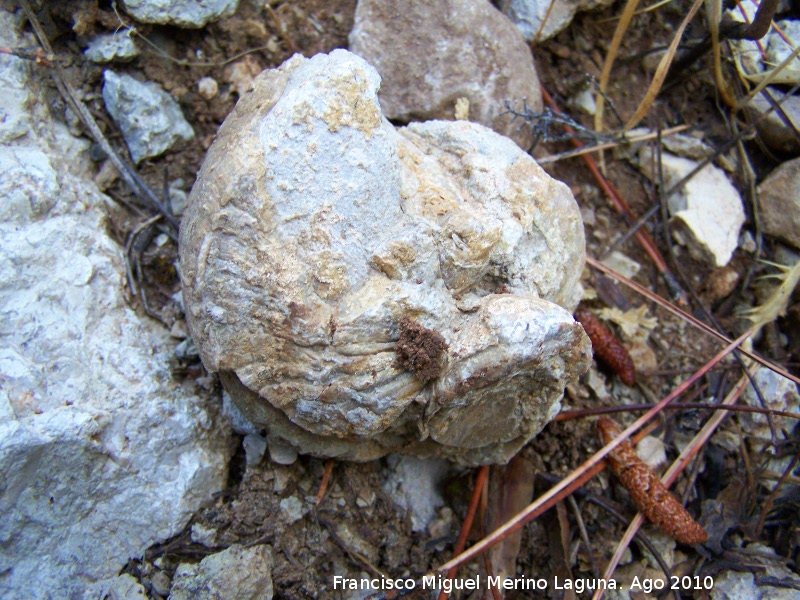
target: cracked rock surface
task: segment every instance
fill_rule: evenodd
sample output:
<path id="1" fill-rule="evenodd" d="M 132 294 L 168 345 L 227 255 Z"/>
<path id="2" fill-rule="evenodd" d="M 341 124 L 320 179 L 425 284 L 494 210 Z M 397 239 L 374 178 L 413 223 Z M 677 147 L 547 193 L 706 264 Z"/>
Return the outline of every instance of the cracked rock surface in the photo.
<path id="1" fill-rule="evenodd" d="M 375 70 L 354 54 L 339 50 L 307 59 L 297 55 L 277 69 L 262 73 L 222 126 L 193 189 L 181 230 L 182 279 L 188 322 L 207 369 L 217 371 L 240 411 L 275 438 L 306 454 L 366 461 L 396 451 L 419 456 L 439 456 L 467 464 L 506 461 L 558 412 L 565 385 L 589 368 L 591 343 L 570 315 L 582 293 L 578 282 L 585 259 L 583 229 L 578 207 L 566 186 L 552 179 L 510 140 L 474 123 L 433 121 L 396 129 L 383 117 L 377 97 L 380 80 Z M 402 356 L 410 356 L 422 370 L 409 369 Z"/>

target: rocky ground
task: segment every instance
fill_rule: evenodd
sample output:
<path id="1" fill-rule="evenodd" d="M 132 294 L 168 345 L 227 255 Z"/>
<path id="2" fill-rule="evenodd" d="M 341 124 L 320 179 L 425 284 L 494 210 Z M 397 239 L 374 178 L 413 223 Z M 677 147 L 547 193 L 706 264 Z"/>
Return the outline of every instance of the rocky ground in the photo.
<path id="1" fill-rule="evenodd" d="M 366 592 L 333 590 L 334 578 L 420 578 L 450 559 L 475 484 L 476 470 L 441 461 L 392 456 L 361 463 L 310 458 L 264 438 L 232 405 L 190 344 L 181 300 L 176 232 L 133 193 L 64 102 L 45 67 L 3 56 L 9 106 L 2 130 L 3 248 L 2 287 L 8 351 L 0 357 L 5 397 L 3 501 L 13 515 L 4 531 L 0 583 L 5 597 L 48 597 L 49 589 L 87 598 L 190 597 L 363 598 Z M 354 45 L 384 64 L 384 86 L 398 104 L 383 110 L 393 123 L 451 116 L 456 99 L 414 72 L 385 77 L 407 63 L 429 71 L 430 45 L 397 42 L 389 52 L 369 48 L 369 35 L 353 36 L 356 0 L 242 3 L 195 29 L 139 21 L 112 5 L 85 0 L 33 7 L 72 85 L 113 147 L 125 154 L 125 116 L 146 100 L 137 94 L 113 114 L 103 84 L 128 76 L 157 85 L 149 91 L 178 110 L 169 120 L 186 128 L 129 151 L 142 178 L 178 219 L 218 128 L 257 75 L 300 53 L 307 57 Z M 699 185 L 695 198 L 714 200 L 670 209 L 688 211 L 674 226 L 686 245 L 664 237 L 653 151 L 635 146 L 604 152 L 605 173 L 637 216 L 652 214 L 646 226 L 686 291 L 682 306 L 703 320 L 704 306 L 731 337 L 748 327 L 741 310 L 766 303 L 771 289 L 756 277 L 776 271 L 760 258 L 790 266 L 800 260 L 800 210 L 785 200 L 799 197 L 794 157 L 800 154 L 797 132 L 778 122 L 777 130 L 758 130 L 717 157 L 718 178 Z M 798 483 L 791 460 L 798 453 L 792 418 L 730 417 L 675 488 L 711 536 L 706 546 L 683 546 L 649 526 L 644 530 L 672 574 L 699 578 L 676 595 L 688 598 L 795 597 L 798 586 Z M 469 116 L 511 136 L 535 155 L 553 177 L 567 184 L 578 202 L 585 227 L 586 252 L 666 298 L 670 295 L 655 266 L 579 158 L 551 159 L 572 147 L 558 121 L 536 102 L 534 83 L 487 84 L 482 54 L 462 41 L 450 48 L 447 78 L 468 79 Z M 588 267 L 583 274 L 584 304 L 603 317 L 631 351 L 639 375 L 631 388 L 599 361 L 566 391 L 565 411 L 652 403 L 667 394 L 722 348 L 718 341 Z M 547 579 L 547 598 L 591 597 L 590 593 L 555 589 L 555 581 L 598 578 L 628 523 L 610 516 L 609 506 L 630 519 L 634 512 L 628 498 L 605 472 L 584 485 L 582 492 L 524 528 L 516 551 L 498 562 L 509 577 Z M 584 143 L 599 142 L 585 93 L 596 86 L 622 4 L 579 13 L 561 32 L 532 46 L 539 82 L 566 111 Z M 507 468 L 491 468 L 487 523 L 500 523 L 576 468 L 600 447 L 591 417 L 552 421 Z M 733 138 L 730 112 L 723 107 L 707 55 L 670 73 L 665 89 L 642 123 L 653 130 L 687 124 L 689 137 L 666 150 L 694 161 Z M 690 5 L 682 0 L 636 16 L 611 75 L 607 101 L 626 122 L 654 76 L 653 54 L 667 46 Z M 755 348 L 797 375 L 800 305 L 790 288 L 787 312 L 764 326 Z M 709 415 L 697 407 L 668 413 L 651 439 L 662 471 Z M 715 368 L 688 391 L 686 401 L 703 402 L 726 395 L 741 374 L 732 358 Z M 651 551 L 637 541 L 624 556 L 614 578 L 621 584 L 664 577 Z M 83 52 L 100 36 L 122 31 L 137 49 L 133 57 L 93 63 Z M 795 385 L 762 370 L 757 381 L 771 409 L 799 412 Z M 23 12 L 4 4 L 5 47 L 35 45 Z M 515 66 L 517 35 L 498 11 L 497 52 Z M 442 39 L 456 34 L 429 21 L 396 28 L 410 39 Z M 665 592 L 636 589 L 612 593 L 610 597 L 663 597 Z M 665 188 L 689 171 L 677 159 L 674 173 L 664 167 Z M 701 41 L 707 28 L 698 17 L 685 38 Z M 105 567 L 76 566 L 75 555 L 86 561 L 103 554 Z M 477 559 L 461 570 L 465 579 L 485 572 Z M 468 20 L 458 35 L 478 36 L 480 27 Z M 66 546 L 44 532 L 64 526 Z M 48 556 L 40 589 L 29 583 Z M 323 499 L 317 498 L 328 465 L 332 468 Z M 509 590 L 505 598 L 531 598 L 530 591 Z M 468 536 L 474 543 L 490 525 L 479 525 Z M 80 538 L 109 540 L 91 550 Z M 702 228 L 709 221 L 726 224 L 721 232 Z M 532 69 L 507 67 L 522 80 Z M 433 597 L 419 586 L 408 598 Z M 687 149 L 693 139 L 707 143 L 706 149 Z M 504 115 L 504 99 L 519 115 Z M 89 404 L 86 397 L 103 397 L 105 404 Z M 460 590 L 454 598 L 480 597 Z M 65 155 L 76 163 L 61 169 Z"/>

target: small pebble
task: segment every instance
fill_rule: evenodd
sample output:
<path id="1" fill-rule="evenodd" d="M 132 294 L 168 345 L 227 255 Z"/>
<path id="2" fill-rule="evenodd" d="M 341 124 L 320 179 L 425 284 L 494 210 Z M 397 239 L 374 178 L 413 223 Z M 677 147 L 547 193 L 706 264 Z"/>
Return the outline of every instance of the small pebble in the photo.
<path id="1" fill-rule="evenodd" d="M 196 543 L 200 544 L 207 547 L 214 547 L 216 544 L 217 530 L 206 526 L 200 523 L 194 523 L 191 528 L 191 540 Z"/>
<path id="2" fill-rule="evenodd" d="M 267 440 L 263 437 L 257 434 L 247 434 L 243 440 L 243 445 L 246 455 L 246 463 L 248 467 L 256 466 L 261 462 L 267 447 Z"/>
<path id="3" fill-rule="evenodd" d="M 168 596 L 171 588 L 171 579 L 165 572 L 159 571 L 152 576 L 151 581 L 153 591 L 163 597 Z"/>
<path id="4" fill-rule="evenodd" d="M 198 82 L 198 92 L 203 99 L 209 101 L 218 95 L 219 87 L 215 79 L 208 77 L 203 77 Z"/>
<path id="5" fill-rule="evenodd" d="M 650 468 L 655 470 L 660 468 L 665 464 L 667 459 L 664 443 L 658 438 L 651 436 L 646 436 L 637 444 L 636 449 L 639 456 Z"/>
<path id="6" fill-rule="evenodd" d="M 282 465 L 291 465 L 297 460 L 298 454 L 296 450 L 291 446 L 274 437 L 268 437 L 268 445 L 270 457 L 274 463 Z"/>
<path id="7" fill-rule="evenodd" d="M 280 501 L 279 505 L 285 515 L 289 520 L 290 524 L 303 518 L 304 513 L 306 512 L 306 508 L 301 500 L 294 496 L 290 496 Z"/>
<path id="8" fill-rule="evenodd" d="M 180 319 L 175 321 L 170 331 L 170 337 L 177 339 L 184 339 L 188 338 L 189 334 L 187 326 L 185 320 Z"/>
<path id="9" fill-rule="evenodd" d="M 170 183 L 168 192 L 169 196 L 170 205 L 173 215 L 177 216 L 181 216 L 188 202 L 188 196 L 187 192 L 183 190 L 184 182 L 182 178 L 179 178 Z"/>
<path id="10" fill-rule="evenodd" d="M 356 499 L 356 503 L 358 507 L 362 508 L 366 508 L 370 506 L 375 501 L 376 496 L 374 491 L 365 492 L 361 491 Z"/>

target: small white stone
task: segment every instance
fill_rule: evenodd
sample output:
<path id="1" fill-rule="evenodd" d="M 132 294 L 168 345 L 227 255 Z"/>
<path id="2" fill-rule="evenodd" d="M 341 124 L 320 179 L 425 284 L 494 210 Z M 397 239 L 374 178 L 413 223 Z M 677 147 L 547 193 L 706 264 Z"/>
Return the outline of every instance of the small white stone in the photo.
<path id="1" fill-rule="evenodd" d="M 666 463 L 667 457 L 664 442 L 653 436 L 647 436 L 638 442 L 636 447 L 637 455 L 650 467 L 655 470 L 660 468 Z"/>
<path id="2" fill-rule="evenodd" d="M 281 494 L 286 489 L 288 485 L 294 478 L 290 469 L 280 468 L 275 468 L 274 473 L 273 490 L 275 494 Z"/>
<path id="3" fill-rule="evenodd" d="M 587 383 L 588 385 L 596 395 L 599 400 L 605 400 L 610 396 L 606 384 L 606 380 L 604 376 L 595 369 L 594 368 L 589 371 Z"/>
<path id="4" fill-rule="evenodd" d="M 356 504 L 361 508 L 365 508 L 371 506 L 375 500 L 376 496 L 375 492 L 370 490 L 369 492 L 363 492 L 358 495 L 356 499 Z"/>
<path id="5" fill-rule="evenodd" d="M 744 230 L 740 235 L 739 242 L 739 248 L 744 251 L 751 254 L 757 250 L 757 245 L 754 238 L 753 234 L 748 230 Z"/>
<path id="6" fill-rule="evenodd" d="M 740 195 L 721 169 L 709 163 L 667 199 L 671 216 L 672 232 L 677 242 L 685 246 L 693 258 L 717 267 L 726 266 L 738 244 L 739 231 L 745 219 L 744 209 Z M 697 167 L 697 162 L 662 152 L 662 169 L 665 187 L 670 188 Z M 650 170 L 652 151 L 647 146 L 639 152 L 639 167 L 647 176 L 651 175 Z"/>
<path id="7" fill-rule="evenodd" d="M 601 260 L 603 264 L 629 279 L 631 279 L 642 269 L 640 264 L 621 252 L 615 250 L 606 257 Z"/>
<path id="8" fill-rule="evenodd" d="M 170 591 L 171 585 L 171 579 L 164 571 L 158 571 L 152 575 L 151 580 L 153 591 L 163 597 L 167 597 Z"/>
<path id="9" fill-rule="evenodd" d="M 198 82 L 197 86 L 199 95 L 203 98 L 208 101 L 217 96 L 219 92 L 219 87 L 217 81 L 211 77 L 203 77 Z"/>
<path id="10" fill-rule="evenodd" d="M 106 63 L 114 60 L 125 61 L 129 61 L 137 56 L 139 52 L 131 36 L 132 30 L 128 28 L 109 34 L 99 36 L 90 41 L 88 48 L 84 52 L 85 56 L 90 60 L 97 63 Z"/>
<path id="11" fill-rule="evenodd" d="M 194 523 L 191 528 L 191 540 L 196 543 L 200 544 L 207 547 L 212 547 L 216 546 L 217 530 L 206 526 L 200 523 Z"/>
<path id="12" fill-rule="evenodd" d="M 141 160 L 159 155 L 179 142 L 187 142 L 195 136 L 191 126 L 186 120 L 177 102 L 155 82 L 141 82 L 126 74 L 117 74 L 108 69 L 104 73 L 104 82 L 102 93 L 104 103 L 108 111 L 119 126 L 134 162 L 138 164 Z"/>
<path id="13" fill-rule="evenodd" d="M 573 107 L 588 115 L 595 115 L 597 108 L 594 94 L 590 88 L 584 88 L 573 96 L 570 100 L 569 104 Z"/>
<path id="14" fill-rule="evenodd" d="M 776 22 L 776 26 L 780 29 L 781 33 L 775 31 L 771 31 L 768 37 L 767 52 L 767 62 L 773 69 L 780 63 L 791 55 L 800 41 L 800 21 L 794 20 L 787 19 Z M 794 76 L 794 83 L 800 75 L 800 58 L 796 57 L 787 67 L 782 75 L 786 77 L 788 72 Z M 782 79 L 780 83 L 788 83 L 787 79 Z"/>
<path id="15" fill-rule="evenodd" d="M 124 0 L 125 11 L 138 21 L 145 23 L 149 23 L 165 25 L 174 25 L 185 28 L 202 28 L 208 23 L 223 18 L 232 16 L 237 9 L 240 0 L 177 0 L 168 2 L 164 0 Z"/>
<path id="16" fill-rule="evenodd" d="M 181 564 L 176 571 L 169 596 L 170 600 L 196 600 L 201 598 L 211 600 L 230 598 L 272 600 L 273 596 L 272 573 L 271 575 L 272 559 L 271 551 L 268 546 L 260 545 L 245 549 L 239 545 L 232 545 L 224 551 L 208 556 L 197 564 Z"/>
<path id="17" fill-rule="evenodd" d="M 743 401 L 749 406 L 765 408 L 778 411 L 796 413 L 800 412 L 800 394 L 795 383 L 762 366 L 753 377 L 753 381 L 758 386 L 764 401 L 763 405 L 752 386 L 748 386 L 742 396 Z M 759 413 L 742 413 L 739 418 L 745 431 L 752 437 L 760 439 L 763 445 L 770 441 L 772 437 L 768 419 L 766 415 Z M 785 429 L 790 432 L 798 422 L 788 417 L 772 416 L 771 421 L 777 432 Z"/>
<path id="18" fill-rule="evenodd" d="M 499 7 L 514 23 L 528 42 L 537 39 L 541 42 L 551 38 L 568 26 L 577 12 L 580 11 L 599 8 L 611 4 L 613 0 L 500 0 Z"/>
<path id="19" fill-rule="evenodd" d="M 183 189 L 184 183 L 183 178 L 178 178 L 170 183 L 168 191 L 171 211 L 176 216 L 181 216 L 188 201 L 188 193 Z"/>
<path id="20" fill-rule="evenodd" d="M 289 523 L 293 523 L 303 518 L 304 514 L 308 511 L 308 506 L 303 503 L 305 502 L 294 496 L 290 496 L 280 501 L 279 505 L 285 515 L 288 519 Z"/>
<path id="21" fill-rule="evenodd" d="M 107 597 L 116 600 L 145 600 L 149 597 L 143 586 L 130 574 L 124 573 L 113 580 L 106 590 Z M 98 597 L 92 595 L 88 589 L 83 598 Z"/>

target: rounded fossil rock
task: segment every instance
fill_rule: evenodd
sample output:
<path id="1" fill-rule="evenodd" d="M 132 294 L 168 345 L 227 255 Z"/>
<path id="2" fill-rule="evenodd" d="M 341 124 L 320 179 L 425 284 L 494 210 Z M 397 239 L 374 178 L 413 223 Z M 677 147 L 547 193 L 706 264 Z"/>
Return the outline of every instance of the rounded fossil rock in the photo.
<path id="1" fill-rule="evenodd" d="M 423 456 L 442 456 L 467 464 L 506 461 L 558 412 L 564 387 L 588 368 L 591 355 L 589 340 L 570 315 L 580 296 L 579 278 L 585 259 L 583 229 L 577 205 L 567 187 L 551 178 L 510 140 L 474 123 L 433 121 L 396 129 L 382 116 L 376 95 L 381 80 L 373 68 L 351 53 L 341 50 L 307 59 L 296 55 L 277 69 L 261 73 L 222 126 L 194 186 L 181 228 L 181 271 L 188 323 L 207 369 L 217 371 L 238 408 L 271 436 L 307 454 L 366 461 L 396 451 Z"/>

